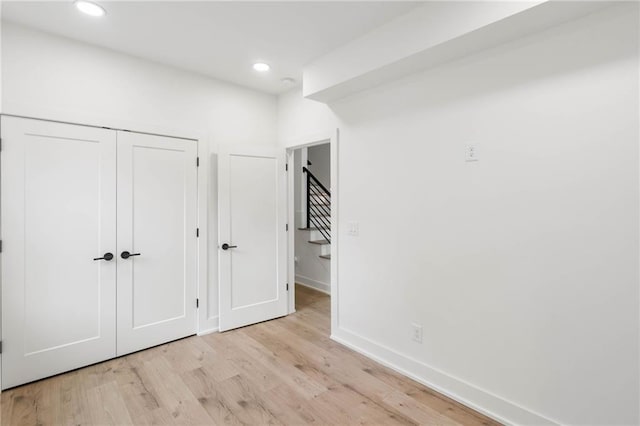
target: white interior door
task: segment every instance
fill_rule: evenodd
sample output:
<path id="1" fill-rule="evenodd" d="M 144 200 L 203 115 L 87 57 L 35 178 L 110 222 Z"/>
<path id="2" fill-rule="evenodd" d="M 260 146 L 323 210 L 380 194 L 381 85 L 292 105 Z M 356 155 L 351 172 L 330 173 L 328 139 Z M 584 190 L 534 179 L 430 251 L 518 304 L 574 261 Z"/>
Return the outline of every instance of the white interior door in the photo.
<path id="1" fill-rule="evenodd" d="M 220 330 L 223 331 L 281 316 L 287 315 L 286 250 L 286 189 L 284 153 L 280 154 L 274 149 L 222 152 L 219 156 L 219 212 L 220 308 Z"/>
<path id="2" fill-rule="evenodd" d="M 1 186 L 2 252 L 2 388 L 7 388 L 114 357 L 116 352 L 116 322 L 115 313 L 116 291 L 116 260 L 93 260 L 116 251 L 116 133 L 110 130 L 4 116 L 2 120 Z"/>
<path id="3" fill-rule="evenodd" d="M 117 354 L 121 355 L 194 334 L 196 330 L 197 229 L 197 145 L 196 141 L 118 131 L 118 206 L 117 211 L 118 229 L 117 240 L 118 282 L 117 307 Z"/>

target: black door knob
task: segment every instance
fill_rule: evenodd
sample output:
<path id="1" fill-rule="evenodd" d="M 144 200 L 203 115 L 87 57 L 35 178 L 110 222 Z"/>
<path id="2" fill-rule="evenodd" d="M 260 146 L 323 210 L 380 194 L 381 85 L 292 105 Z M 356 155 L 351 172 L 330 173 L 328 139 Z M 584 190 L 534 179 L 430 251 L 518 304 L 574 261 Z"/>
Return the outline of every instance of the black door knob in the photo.
<path id="1" fill-rule="evenodd" d="M 227 250 L 231 248 L 236 248 L 238 247 L 234 245 L 230 245 L 226 243 L 223 243 L 221 247 L 223 250 Z"/>
<path id="2" fill-rule="evenodd" d="M 131 253 L 127 251 L 123 251 L 121 254 L 121 258 L 126 259 L 130 258 L 128 257 L 138 256 L 141 254 L 139 253 Z"/>
<path id="3" fill-rule="evenodd" d="M 114 255 L 112 253 L 108 252 L 101 257 L 96 258 L 92 259 L 95 261 L 98 260 L 102 260 L 111 261 L 114 257 Z"/>

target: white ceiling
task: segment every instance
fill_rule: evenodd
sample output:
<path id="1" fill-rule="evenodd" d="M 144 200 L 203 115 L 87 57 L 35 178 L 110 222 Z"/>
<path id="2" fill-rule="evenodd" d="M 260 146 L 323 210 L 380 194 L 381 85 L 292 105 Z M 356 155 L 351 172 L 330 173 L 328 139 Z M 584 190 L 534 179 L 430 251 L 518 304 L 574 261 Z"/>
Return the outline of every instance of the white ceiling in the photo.
<path id="1" fill-rule="evenodd" d="M 2 1 L 2 19 L 22 24 L 55 34 L 97 45 L 271 93 L 281 93 L 293 87 L 279 81 L 286 76 L 300 82 L 303 66 L 320 56 L 362 35 L 376 27 L 416 7 L 420 3 L 395 1 L 375 2 L 211 2 L 172 1 L 111 2 L 97 0 L 108 11 L 104 18 L 94 18 L 80 13 L 70 1 L 44 2 Z M 261 74 L 251 70 L 252 63 L 264 60 L 273 67 L 270 72 Z"/>

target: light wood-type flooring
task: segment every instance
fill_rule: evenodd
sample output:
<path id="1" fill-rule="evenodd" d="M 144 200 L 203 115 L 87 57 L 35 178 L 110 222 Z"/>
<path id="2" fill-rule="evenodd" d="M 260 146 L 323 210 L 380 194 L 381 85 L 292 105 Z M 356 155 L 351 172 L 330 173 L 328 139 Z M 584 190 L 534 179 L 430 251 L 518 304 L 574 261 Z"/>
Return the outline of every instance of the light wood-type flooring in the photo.
<path id="1" fill-rule="evenodd" d="M 359 424 L 495 425 L 493 421 L 329 339 L 330 303 L 327 295 L 297 285 L 297 312 L 293 315 L 228 332 L 184 339 L 6 391 L 1 394 L 1 425 L 135 425 L 158 424 L 203 425 L 215 424 L 354 425 Z"/>

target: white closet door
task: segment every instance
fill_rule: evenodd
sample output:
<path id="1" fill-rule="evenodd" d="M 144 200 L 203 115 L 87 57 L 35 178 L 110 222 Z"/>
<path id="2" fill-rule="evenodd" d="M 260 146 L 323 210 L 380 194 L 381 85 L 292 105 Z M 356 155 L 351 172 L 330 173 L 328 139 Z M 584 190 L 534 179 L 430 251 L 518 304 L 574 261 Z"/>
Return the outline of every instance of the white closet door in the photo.
<path id="1" fill-rule="evenodd" d="M 2 116 L 1 188 L 2 248 L 2 388 L 7 388 L 114 357 L 116 350 L 116 323 L 115 312 L 116 290 L 116 260 L 93 260 L 116 250 L 116 134 L 110 130 Z"/>
<path id="2" fill-rule="evenodd" d="M 223 331 L 287 315 L 286 264 L 286 174 L 283 154 L 274 149 L 254 149 L 219 153 L 220 240 L 219 252 L 220 266 L 220 330 Z"/>
<path id="3" fill-rule="evenodd" d="M 194 334 L 196 329 L 197 172 L 197 145 L 195 141 L 118 131 L 118 233 L 117 354 L 121 355 Z M 123 258 L 123 252 L 132 253 L 131 257 Z"/>

